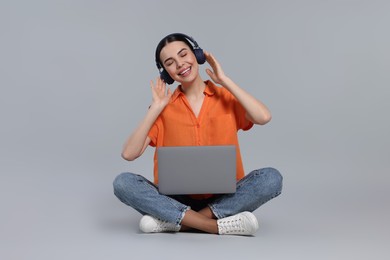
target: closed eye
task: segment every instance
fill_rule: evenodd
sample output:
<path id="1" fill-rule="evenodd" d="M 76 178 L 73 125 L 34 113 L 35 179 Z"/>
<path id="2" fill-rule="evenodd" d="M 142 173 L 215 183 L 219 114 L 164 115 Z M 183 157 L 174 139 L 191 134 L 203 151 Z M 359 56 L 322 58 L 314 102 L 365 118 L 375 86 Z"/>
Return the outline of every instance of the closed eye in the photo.
<path id="1" fill-rule="evenodd" d="M 184 48 L 180 50 L 177 54 L 177 55 L 181 57 L 185 57 L 188 53 L 188 49 L 186 48 Z M 168 66 L 172 65 L 174 61 L 172 57 L 169 58 L 164 61 L 164 65 L 167 66 Z"/>
<path id="2" fill-rule="evenodd" d="M 173 64 L 173 61 L 171 59 L 165 62 L 165 66 L 169 66 Z"/>

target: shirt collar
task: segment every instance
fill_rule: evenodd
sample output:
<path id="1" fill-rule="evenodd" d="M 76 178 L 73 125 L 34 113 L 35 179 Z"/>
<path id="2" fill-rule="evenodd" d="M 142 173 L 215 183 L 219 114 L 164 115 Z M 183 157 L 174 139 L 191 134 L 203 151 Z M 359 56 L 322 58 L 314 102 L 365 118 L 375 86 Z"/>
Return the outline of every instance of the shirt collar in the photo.
<path id="1" fill-rule="evenodd" d="M 214 83 L 209 80 L 206 80 L 205 82 L 206 86 L 204 91 L 204 95 L 205 94 L 209 96 L 213 96 L 215 93 L 215 87 Z M 173 94 L 172 93 L 171 101 L 169 102 L 173 103 L 179 96 L 184 95 L 184 93 L 181 89 L 181 85 L 179 85 L 175 90 Z"/>

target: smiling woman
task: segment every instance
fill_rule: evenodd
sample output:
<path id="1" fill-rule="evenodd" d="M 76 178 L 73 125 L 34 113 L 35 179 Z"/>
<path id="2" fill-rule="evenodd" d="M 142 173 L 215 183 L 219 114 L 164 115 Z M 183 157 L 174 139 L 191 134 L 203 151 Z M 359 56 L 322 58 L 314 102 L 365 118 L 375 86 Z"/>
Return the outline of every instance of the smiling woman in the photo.
<path id="1" fill-rule="evenodd" d="M 220 65 L 211 53 L 202 50 L 193 38 L 180 33 L 165 36 L 156 47 L 155 59 L 160 75 L 155 82 L 151 81 L 151 88 L 153 101 L 142 122 L 130 136 L 124 145 L 122 153 L 123 158 L 130 161 L 140 157 L 148 146 L 156 147 L 154 158 L 154 179 L 153 183 L 142 176 L 128 172 L 118 175 L 114 182 L 114 193 L 124 203 L 134 208 L 143 215 L 140 222 L 140 229 L 144 232 L 169 232 L 195 229 L 216 234 L 253 235 L 258 228 L 258 221 L 252 212 L 266 202 L 279 195 L 282 189 L 282 176 L 276 169 L 266 168 L 255 170 L 245 176 L 237 134 L 239 130 L 250 130 L 254 124 L 264 125 L 271 120 L 271 114 L 267 107 L 241 88 L 225 75 Z M 160 194 L 158 188 L 158 166 L 157 148 L 165 146 L 211 146 L 214 145 L 236 145 L 236 177 L 237 181 L 236 192 L 232 194 L 196 194 L 171 196 Z M 202 79 L 199 73 L 199 65 L 207 61 L 211 68 L 206 70 L 212 81 Z M 173 93 L 165 84 L 171 84 L 175 81 L 180 83 Z"/>

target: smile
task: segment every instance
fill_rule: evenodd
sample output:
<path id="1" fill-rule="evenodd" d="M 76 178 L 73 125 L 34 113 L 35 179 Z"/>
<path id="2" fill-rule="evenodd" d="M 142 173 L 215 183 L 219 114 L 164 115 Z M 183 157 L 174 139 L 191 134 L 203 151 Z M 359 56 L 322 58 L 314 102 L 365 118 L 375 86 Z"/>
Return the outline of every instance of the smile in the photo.
<path id="1" fill-rule="evenodd" d="M 191 67 L 187 67 L 189 68 L 185 69 L 178 74 L 181 76 L 186 76 L 190 73 L 191 69 Z"/>

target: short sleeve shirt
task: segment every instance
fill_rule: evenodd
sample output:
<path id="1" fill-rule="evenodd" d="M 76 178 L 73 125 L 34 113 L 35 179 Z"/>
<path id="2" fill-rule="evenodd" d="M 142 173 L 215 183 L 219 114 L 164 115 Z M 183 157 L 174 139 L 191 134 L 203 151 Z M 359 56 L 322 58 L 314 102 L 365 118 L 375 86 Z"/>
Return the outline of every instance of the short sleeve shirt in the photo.
<path id="1" fill-rule="evenodd" d="M 222 87 L 216 86 L 212 81 L 206 81 L 206 87 L 204 91 L 205 97 L 200 111 L 197 118 L 184 94 L 181 90 L 180 86 L 176 88 L 168 104 L 156 120 L 149 132 L 148 135 L 151 140 L 150 145 L 154 147 L 169 146 L 196 146 L 219 145 L 236 145 L 236 179 L 238 180 L 244 177 L 244 172 L 237 135 L 238 130 L 249 130 L 254 124 L 246 118 L 246 111 L 233 95 L 229 91 Z M 158 184 L 158 167 L 157 148 L 154 154 L 154 183 Z"/>

